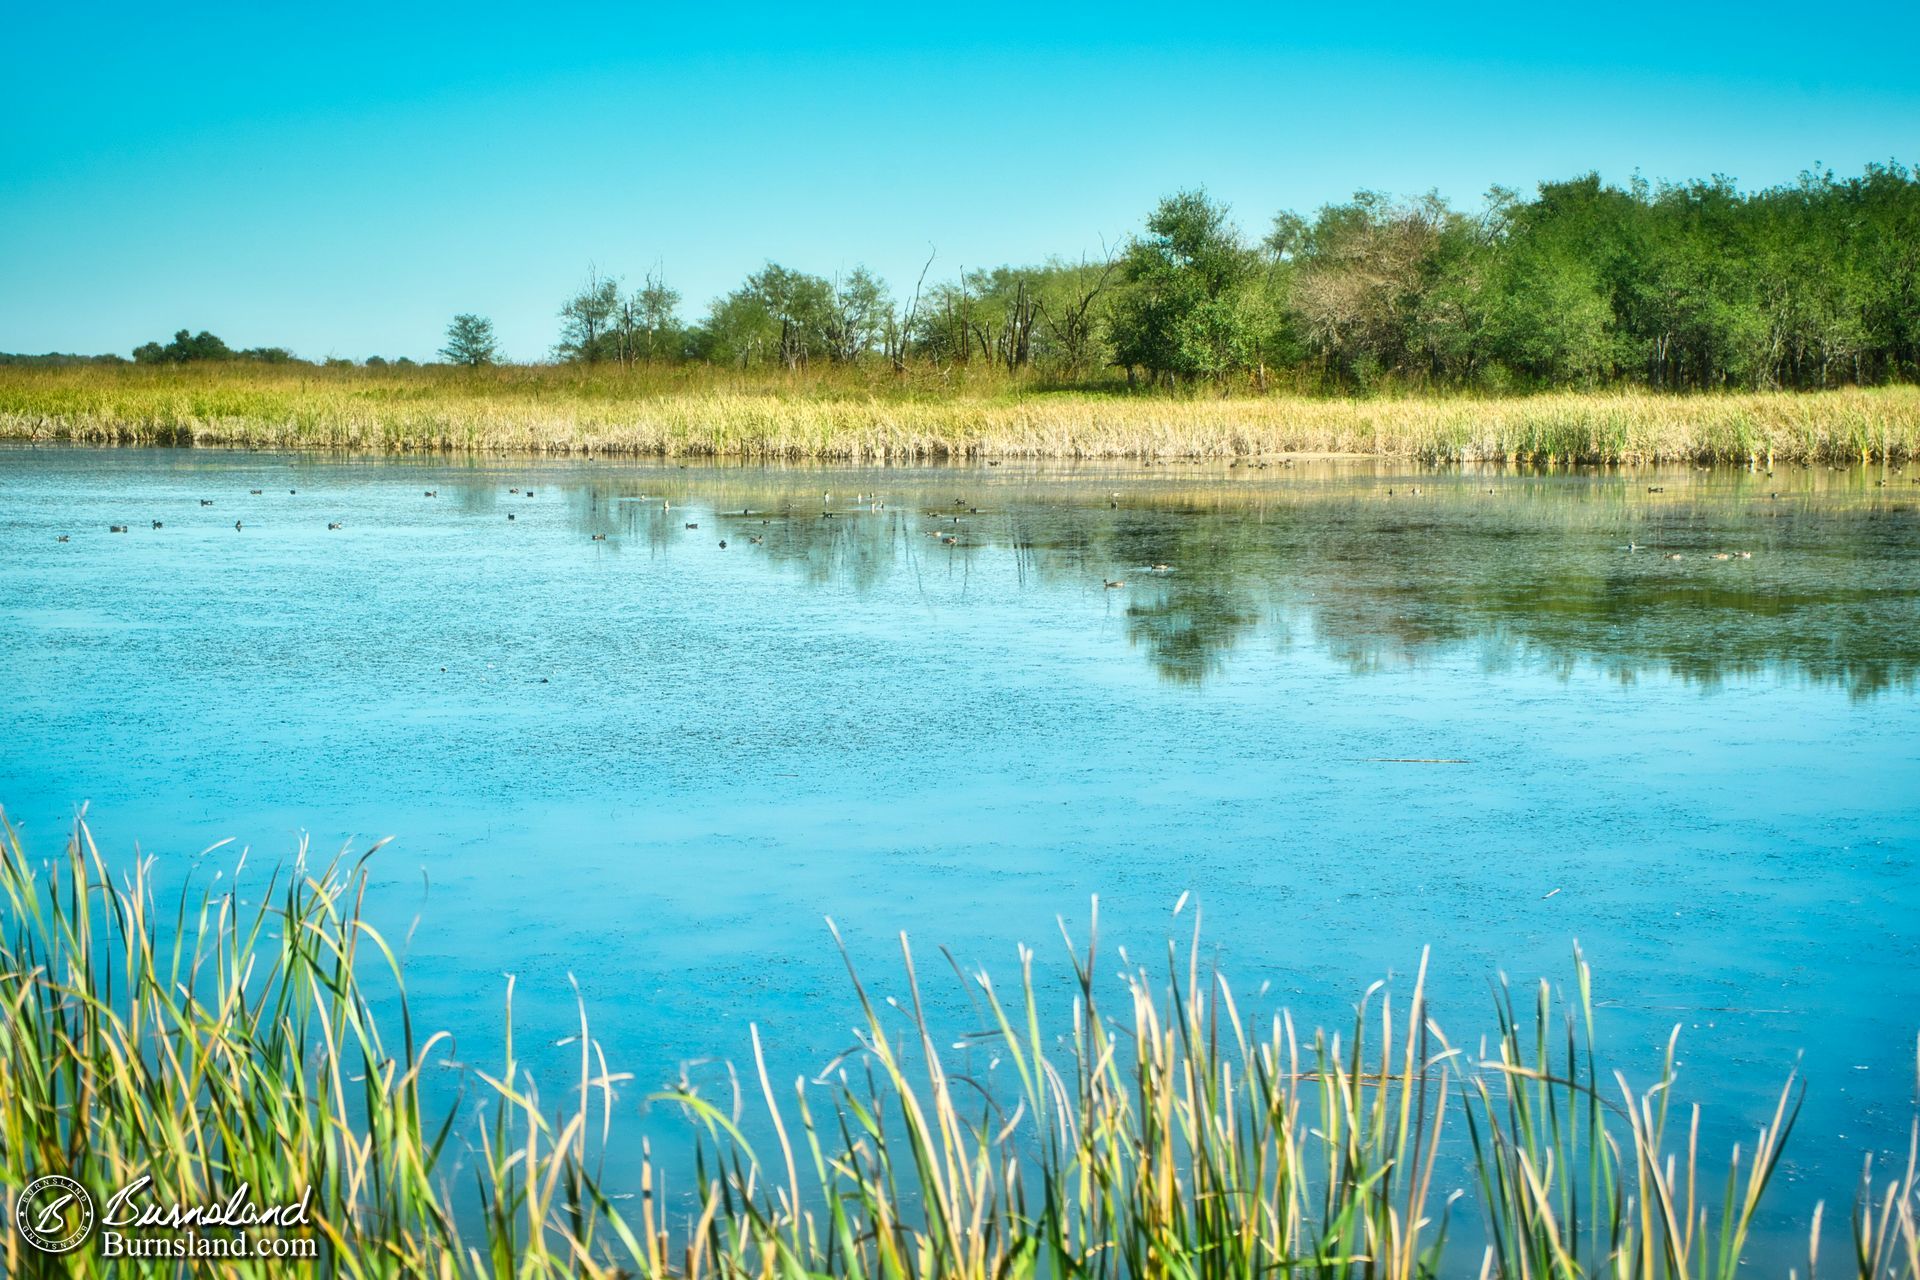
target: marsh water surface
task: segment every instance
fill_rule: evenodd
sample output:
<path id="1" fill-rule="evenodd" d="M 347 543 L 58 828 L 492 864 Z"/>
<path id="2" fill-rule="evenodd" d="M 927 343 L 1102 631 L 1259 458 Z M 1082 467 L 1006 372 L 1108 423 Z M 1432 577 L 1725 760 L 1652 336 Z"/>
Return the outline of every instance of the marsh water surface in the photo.
<path id="1" fill-rule="evenodd" d="M 0 800 L 35 852 L 53 854 L 81 802 L 110 858 L 150 852 L 175 877 L 232 865 L 229 837 L 261 863 L 384 836 L 375 915 L 403 943 L 421 1018 L 457 1030 L 461 1060 L 497 1053 L 504 974 L 514 973 L 525 1043 L 548 1044 L 571 1029 L 574 976 L 611 1062 L 648 1087 L 702 1057 L 744 1057 L 753 1020 L 790 1076 L 844 1049 L 856 1012 L 822 918 L 832 916 L 885 988 L 897 932 L 1013 979 L 1016 942 L 1036 944 L 1047 980 L 1064 981 L 1057 917 L 1081 939 L 1094 894 L 1108 945 L 1159 955 L 1183 892 L 1204 912 L 1206 945 L 1240 989 L 1335 1025 L 1373 978 L 1405 978 L 1431 944 L 1437 1016 L 1461 1042 L 1490 1027 L 1488 982 L 1567 978 L 1576 939 L 1595 967 L 1605 1037 L 1635 1071 L 1680 1024 L 1683 1096 L 1709 1102 L 1709 1137 L 1743 1137 L 1797 1061 L 1811 1088 L 1782 1200 L 1845 1200 L 1860 1151 L 1904 1148 L 1920 1024 L 1920 488 L 1898 471 L 1413 472 L 1375 463 L 834 470 L 583 462 L 424 462 L 198 452 L 10 450 L 0 457 Z"/>

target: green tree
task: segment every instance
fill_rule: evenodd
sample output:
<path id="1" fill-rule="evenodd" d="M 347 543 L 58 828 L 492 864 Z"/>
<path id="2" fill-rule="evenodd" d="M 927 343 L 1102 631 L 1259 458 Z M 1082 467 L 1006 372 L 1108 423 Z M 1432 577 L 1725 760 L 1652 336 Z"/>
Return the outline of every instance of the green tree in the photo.
<path id="1" fill-rule="evenodd" d="M 237 358 L 237 354 L 221 339 L 205 330 L 193 335 L 187 329 L 176 331 L 172 341 L 165 346 L 151 342 L 134 349 L 134 360 L 139 363 L 184 363 L 206 361 L 223 361 Z"/>
<path id="2" fill-rule="evenodd" d="M 824 320 L 823 335 L 829 357 L 839 363 L 852 363 L 872 351 L 881 340 L 893 315 L 891 296 L 885 283 L 862 266 L 857 266 L 845 277 L 834 281 Z"/>
<path id="3" fill-rule="evenodd" d="M 679 355 L 683 345 L 684 329 L 677 313 L 682 296 L 666 284 L 658 274 L 649 272 L 641 289 L 635 292 L 624 305 L 624 318 L 631 334 L 630 347 L 638 357 L 652 361 Z"/>
<path id="4" fill-rule="evenodd" d="M 1146 234 L 1131 241 L 1123 255 L 1120 270 L 1125 287 L 1110 323 L 1115 360 L 1128 369 L 1130 381 L 1137 366 L 1158 379 L 1219 378 L 1249 364 L 1255 348 L 1257 310 L 1245 290 L 1255 277 L 1256 260 L 1229 219 L 1227 207 L 1212 201 L 1202 189 L 1167 196 L 1147 221 Z"/>
<path id="5" fill-rule="evenodd" d="M 746 366 L 775 358 L 788 368 L 802 367 L 815 355 L 829 355 L 834 347 L 835 287 L 825 279 L 770 263 L 749 277 L 741 287 L 711 304 L 708 320 L 693 344 L 709 361 Z"/>
<path id="6" fill-rule="evenodd" d="M 463 313 L 454 317 L 447 330 L 445 344 L 439 352 L 448 363 L 470 367 L 480 367 L 497 363 L 499 355 L 493 324 L 490 319 L 471 313 Z"/>
<path id="7" fill-rule="evenodd" d="M 559 312 L 562 323 L 560 340 L 556 346 L 556 354 L 563 360 L 586 363 L 621 357 L 617 324 L 621 309 L 620 286 L 616 280 L 601 276 L 591 267 L 587 279 L 579 291 L 564 302 Z"/>

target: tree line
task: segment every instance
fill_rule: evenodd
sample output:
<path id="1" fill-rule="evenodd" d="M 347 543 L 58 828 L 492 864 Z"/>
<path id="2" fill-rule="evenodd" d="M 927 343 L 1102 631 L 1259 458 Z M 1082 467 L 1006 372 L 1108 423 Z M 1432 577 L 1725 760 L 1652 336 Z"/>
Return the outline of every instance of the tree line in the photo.
<path id="1" fill-rule="evenodd" d="M 696 361 L 739 367 L 858 363 L 961 365 L 983 362 L 1068 382 L 1124 377 L 1130 385 L 1220 384 L 1366 391 L 1384 386 L 1514 389 L 1630 383 L 1663 389 L 1810 388 L 1914 379 L 1920 372 L 1920 175 L 1892 162 L 1847 179 L 1811 171 L 1789 184 L 1743 193 L 1726 177 L 1675 184 L 1608 184 L 1595 175 L 1541 184 L 1530 198 L 1495 187 L 1477 209 L 1457 209 L 1436 194 L 1405 200 L 1365 191 L 1307 216 L 1283 211 L 1254 239 L 1203 189 L 1163 199 L 1138 234 L 1100 257 L 970 270 L 898 293 L 862 266 L 829 278 L 769 263 L 686 324 L 676 293 L 655 273 L 633 292 L 597 272 L 563 306 L 555 359 L 573 362 Z"/>
<path id="2" fill-rule="evenodd" d="M 1047 384 L 1362 391 L 1393 387 L 1504 390 L 1632 384 L 1662 389 L 1810 388 L 1920 380 L 1920 173 L 1890 162 L 1847 178 L 1810 170 L 1791 183 L 1743 193 L 1726 177 L 1679 183 L 1605 183 L 1595 174 L 1539 185 L 1531 196 L 1496 187 L 1475 208 L 1457 208 L 1436 194 L 1405 200 L 1366 190 L 1307 216 L 1281 211 L 1255 236 L 1203 189 L 1165 197 L 1135 235 L 1099 254 L 933 275 L 931 258 L 909 288 L 895 288 L 862 266 L 828 277 L 769 262 L 689 321 L 680 296 L 655 269 L 634 286 L 597 270 L 561 305 L 553 360 L 581 364 L 701 364 L 736 369 L 856 366 L 901 372 L 988 366 Z M 136 364 L 296 361 L 285 347 L 233 350 L 213 333 L 183 331 L 133 351 Z M 503 359 L 490 319 L 463 313 L 449 328 L 439 358 L 452 365 L 485 366 Z M 118 362 L 119 357 L 0 356 L 0 363 Z"/>
<path id="3" fill-rule="evenodd" d="M 324 367 L 353 367 L 354 361 L 334 356 L 319 362 L 302 360 L 283 346 L 234 349 L 216 335 L 204 329 L 197 333 L 181 328 L 168 343 L 148 342 L 132 350 L 132 363 L 140 365 L 171 365 L 239 362 L 274 365 L 293 364 Z M 57 367 L 92 365 L 125 365 L 130 361 L 114 353 L 96 355 L 50 352 L 42 354 L 0 353 L 0 365 L 15 365 Z M 405 356 L 389 361 L 377 355 L 368 357 L 362 362 L 366 367 L 411 366 L 416 363 Z"/>

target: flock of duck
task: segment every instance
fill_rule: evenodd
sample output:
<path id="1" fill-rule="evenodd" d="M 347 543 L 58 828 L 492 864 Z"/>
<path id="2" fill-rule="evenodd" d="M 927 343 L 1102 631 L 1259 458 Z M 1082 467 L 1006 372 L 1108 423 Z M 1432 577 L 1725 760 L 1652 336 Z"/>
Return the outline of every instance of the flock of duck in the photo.
<path id="1" fill-rule="evenodd" d="M 925 517 L 940 523 L 925 531 L 925 536 L 939 540 L 944 545 L 957 547 L 961 543 L 959 526 L 962 515 L 982 515 L 981 509 L 963 498 L 955 498 L 949 509 L 924 511 Z M 875 513 L 886 510 L 887 504 L 876 494 L 854 494 L 853 504 Z M 1708 552 L 1706 557 L 1716 561 L 1752 560 L 1753 552 L 1746 550 Z M 831 509 L 833 497 L 831 490 L 822 492 L 820 519 L 834 519 L 848 513 Z M 513 486 L 507 492 L 514 497 L 534 498 L 536 489 Z M 1160 563 L 1144 567 L 1149 574 L 1172 573 L 1172 566 Z M 1128 585 L 1123 578 L 1103 579 L 1104 589 L 1119 589 Z M 1622 548 L 1629 553 L 1651 550 L 1647 545 L 1631 541 Z M 1685 551 L 1664 552 L 1664 559 L 1677 562 L 1688 557 Z M 1118 509 L 1121 496 L 1119 492 L 1107 493 L 1108 507 Z M 128 524 L 109 524 L 109 533 L 124 534 L 130 530 Z M 342 521 L 327 521 L 326 530 L 339 531 L 345 527 Z M 594 533 L 589 536 L 593 542 L 607 542 L 607 533 Z M 762 546 L 765 537 L 751 534 L 749 544 Z M 1409 486 L 1405 493 L 1416 497 L 1423 492 L 1419 486 Z M 1664 485 L 1648 485 L 1647 493 L 1664 493 Z M 779 512 L 783 519 L 794 515 L 791 503 Z M 201 508 L 214 507 L 215 499 L 199 498 Z M 426 489 L 423 498 L 438 499 L 438 489 Z M 684 521 L 685 530 L 699 530 L 698 521 Z M 164 521 L 155 519 L 150 522 L 154 530 L 164 529 Z M 244 531 L 244 519 L 235 519 L 234 530 Z M 740 518 L 757 514 L 749 508 L 741 508 Z M 58 534 L 56 542 L 69 543 L 70 534 Z M 249 489 L 250 496 L 264 496 L 263 488 Z M 662 500 L 661 511 L 672 511 L 671 501 Z M 718 540 L 719 550 L 729 547 L 727 539 Z M 1388 486 L 1385 495 L 1394 497 L 1397 488 Z M 772 522 L 771 514 L 762 518 L 763 526 Z M 517 515 L 509 511 L 505 519 L 513 522 Z M 297 488 L 288 488 L 289 495 L 298 494 Z M 1779 498 L 1779 493 L 1768 493 L 1768 498 Z M 1249 461 L 1248 466 L 1267 466 Z M 1278 465 L 1291 466 L 1290 461 Z"/>
<path id="2" fill-rule="evenodd" d="M 123 524 L 109 524 L 109 532 L 115 534 L 126 534 L 130 526 Z M 209 508 L 215 506 L 215 499 L 199 498 L 198 505 L 202 508 Z M 164 521 L 154 518 L 150 523 L 152 530 L 161 530 L 165 528 Z M 332 532 L 343 528 L 342 522 L 328 522 L 326 528 Z M 72 539 L 70 534 L 61 534 L 56 537 L 57 543 L 69 543 Z M 244 531 L 244 519 L 236 519 L 234 526 L 235 531 Z M 263 496 L 265 491 L 259 488 L 249 489 L 250 496 Z M 288 495 L 296 495 L 299 491 L 295 488 L 289 488 Z"/>

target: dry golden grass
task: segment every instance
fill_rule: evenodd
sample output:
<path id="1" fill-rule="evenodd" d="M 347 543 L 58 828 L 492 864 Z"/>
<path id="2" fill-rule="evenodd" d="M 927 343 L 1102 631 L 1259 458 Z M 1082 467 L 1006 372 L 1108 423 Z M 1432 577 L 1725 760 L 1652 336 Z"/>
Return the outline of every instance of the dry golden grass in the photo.
<path id="1" fill-rule="evenodd" d="M 252 366 L 0 370 L 0 437 L 32 441 L 302 448 L 606 454 L 846 461 L 936 460 L 967 457 L 1072 458 L 1365 454 L 1433 461 L 1721 462 L 1903 460 L 1920 454 L 1920 387 L 1672 396 L 1635 391 L 1556 393 L 1513 397 L 1317 398 L 1294 395 L 1166 396 L 1044 389 L 981 372 L 957 379 L 926 370 L 898 378 L 879 370 L 752 374 L 704 369 L 513 368 L 470 373 L 447 369 L 337 370 Z"/>

